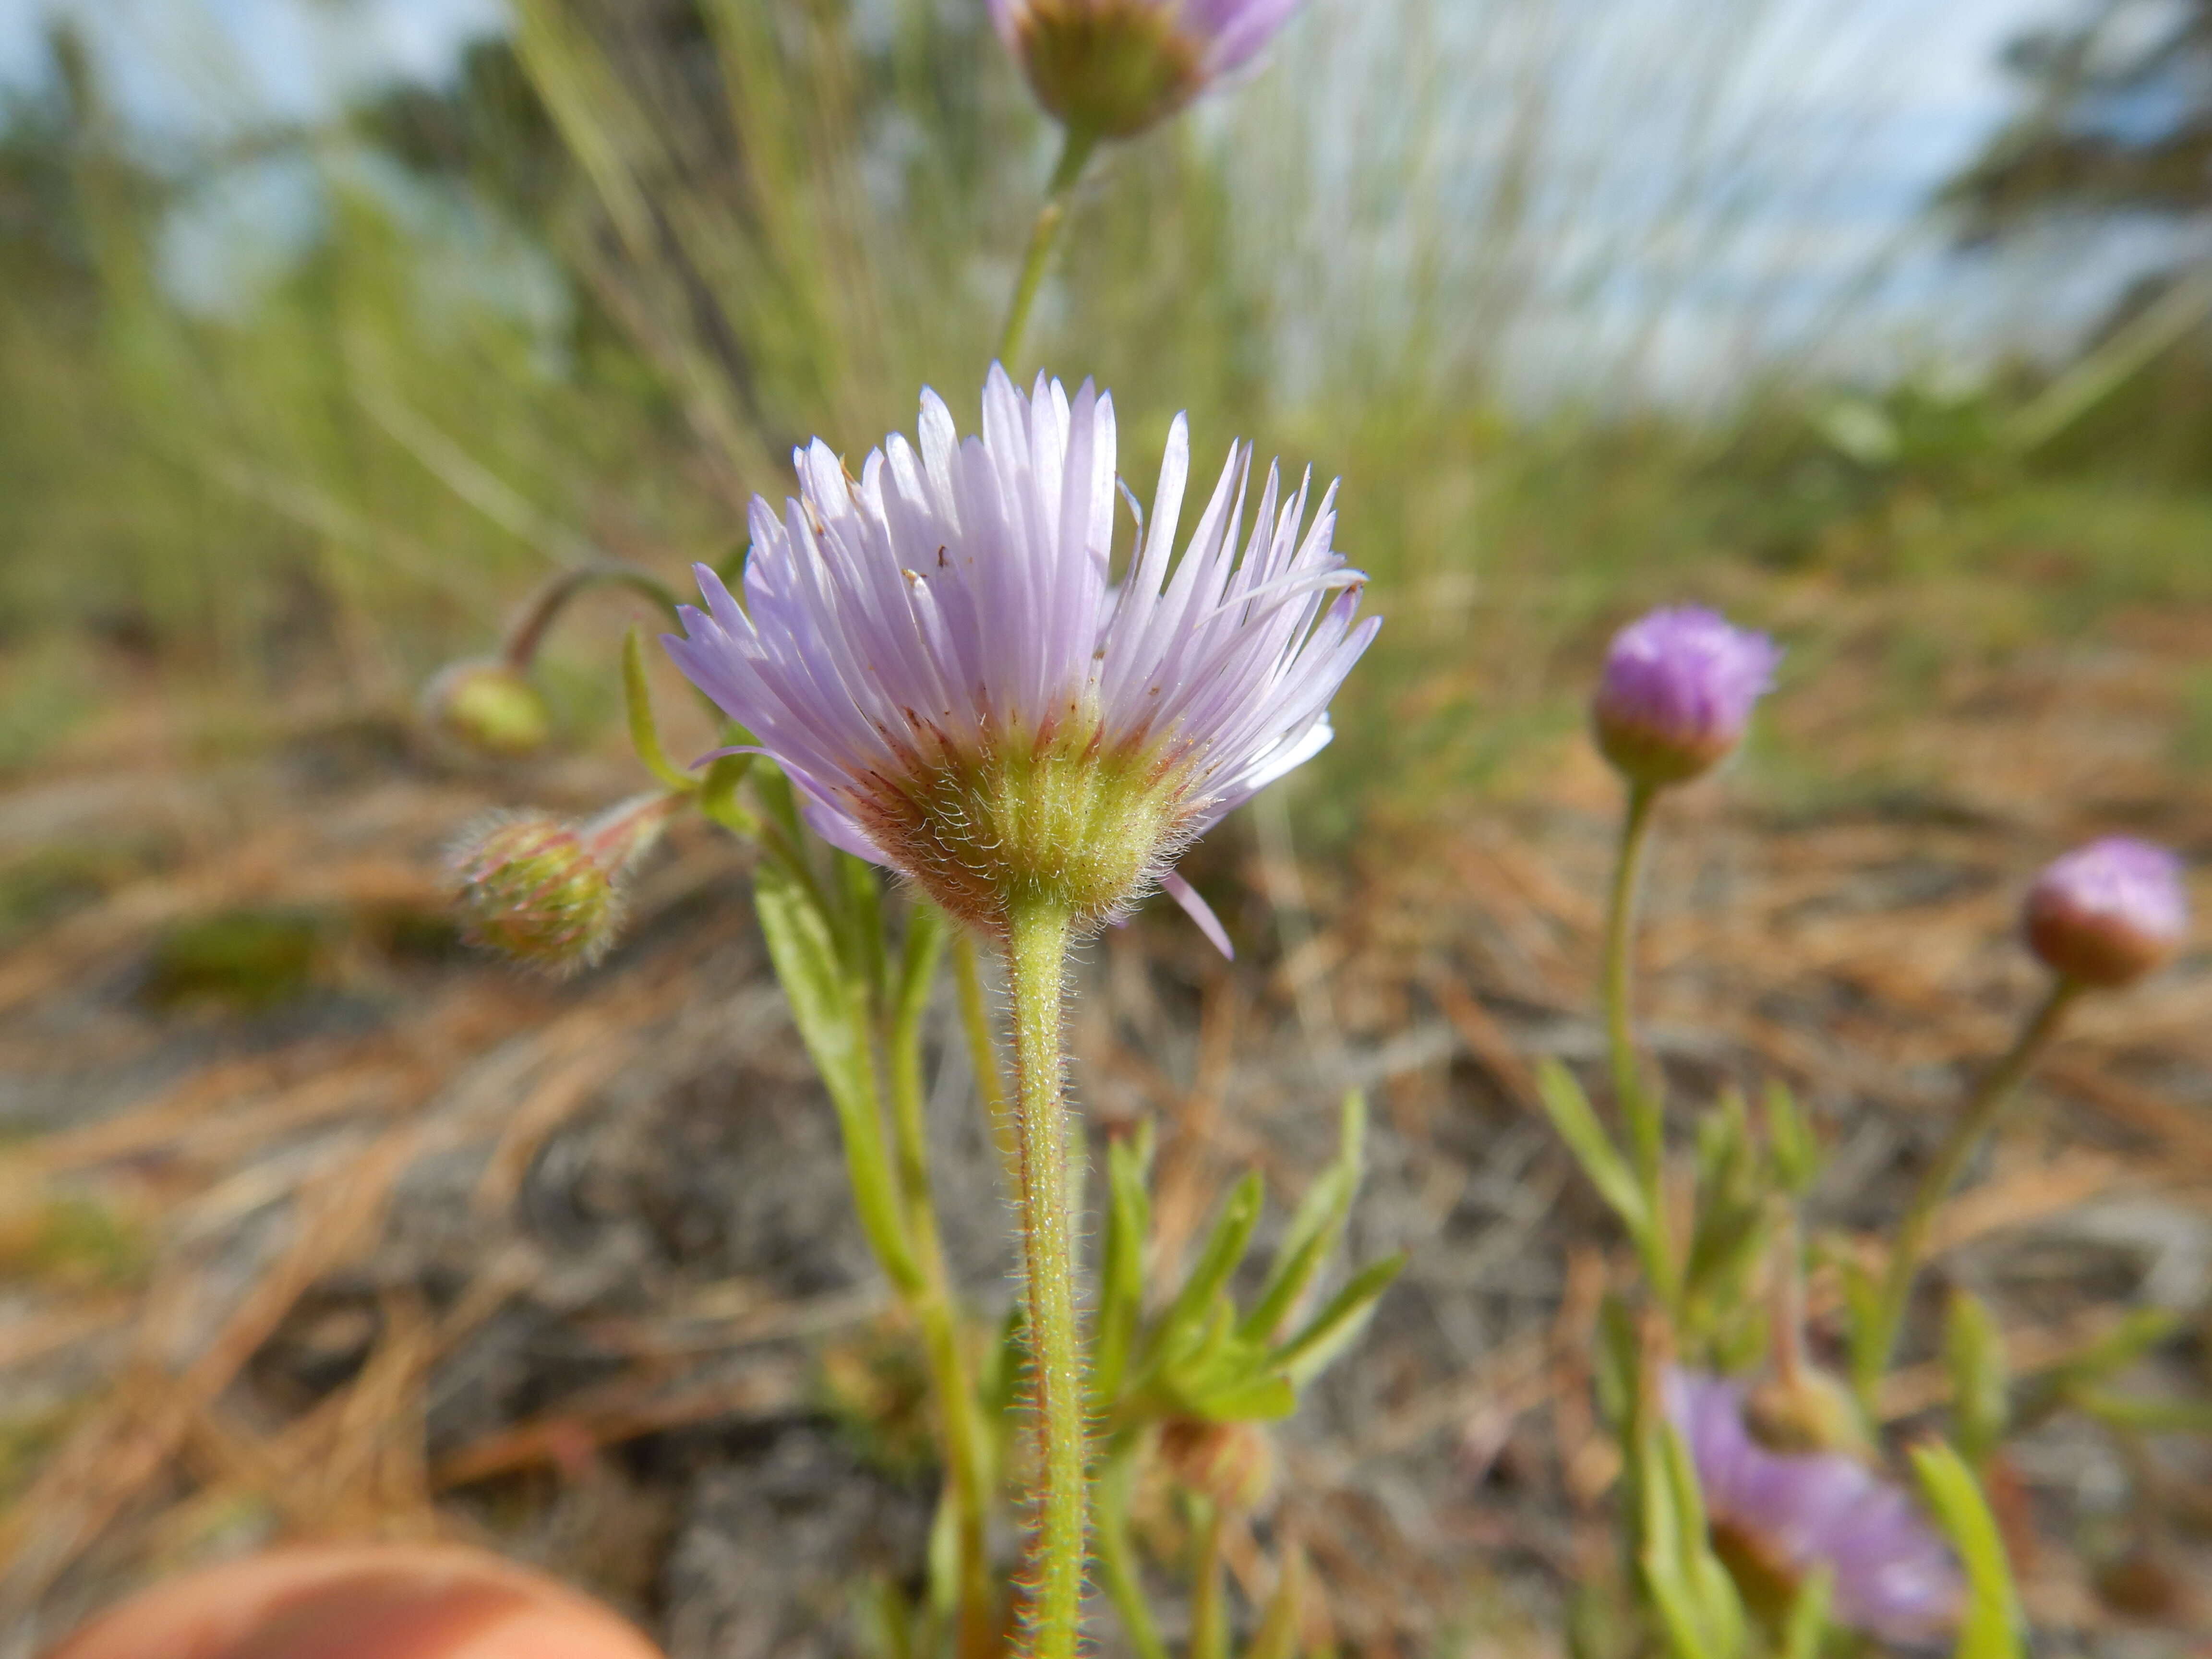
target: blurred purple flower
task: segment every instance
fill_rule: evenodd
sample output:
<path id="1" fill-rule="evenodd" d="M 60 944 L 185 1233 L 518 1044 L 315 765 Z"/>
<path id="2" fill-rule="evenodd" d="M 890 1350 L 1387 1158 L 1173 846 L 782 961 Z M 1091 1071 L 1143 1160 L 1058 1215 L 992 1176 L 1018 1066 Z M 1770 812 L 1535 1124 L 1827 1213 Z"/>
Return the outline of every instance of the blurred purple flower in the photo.
<path id="1" fill-rule="evenodd" d="M 1026 398 L 995 365 L 984 388 L 982 435 L 961 441 L 942 399 L 923 392 L 918 448 L 898 434 L 867 458 L 857 483 L 820 440 L 795 456 L 802 494 L 781 518 L 757 496 L 741 610 L 711 569 L 697 569 L 708 612 L 684 608 L 685 636 L 665 641 L 678 667 L 788 773 L 825 840 L 905 874 L 963 921 L 995 930 L 1017 897 L 1063 904 L 1080 928 L 1115 919 L 1154 882 L 1168 889 L 1225 952 L 1226 935 L 1171 865 L 1189 840 L 1328 743 L 1328 702 L 1380 623 L 1356 619 L 1362 577 L 1332 550 L 1334 485 L 1301 537 L 1308 488 L 1283 501 L 1271 465 L 1239 560 L 1251 451 L 1237 444 L 1182 554 L 1172 552 L 1190 462 L 1184 417 L 1171 425 L 1148 532 L 1118 587 L 1108 580 L 1116 492 L 1115 416 L 1110 396 L 1039 379 Z"/>
<path id="2" fill-rule="evenodd" d="M 2055 972 L 2087 986 L 2114 988 L 2131 982 L 2170 960 L 2186 939 L 2190 920 L 2180 859 L 2163 848 L 2128 836 L 2102 838 L 2059 857 L 2045 868 L 2031 889 L 2025 905 L 2026 930 L 2033 950 Z"/>
<path id="3" fill-rule="evenodd" d="M 1696 1469 L 1717 1550 L 1733 1568 L 1790 1586 L 1821 1565 L 1832 1571 L 1831 1611 L 1836 1621 L 1887 1641 L 1915 1644 L 1940 1638 L 1954 1620 L 1964 1589 L 1950 1551 L 1904 1492 L 1850 1455 L 1837 1452 L 1785 1453 L 1763 1446 L 1746 1425 L 1744 1389 L 1726 1378 L 1671 1369 L 1664 1379 L 1666 1407 Z"/>
<path id="4" fill-rule="evenodd" d="M 1771 687 L 1782 653 L 1765 635 L 1737 629 L 1715 612 L 1696 605 L 1659 609 L 1620 629 L 1609 647 L 1592 712 L 1599 748 L 1613 765 L 1634 781 L 1656 787 L 1686 781 L 1711 769 L 1739 743 L 1753 705 Z"/>
<path id="5" fill-rule="evenodd" d="M 1177 112 L 1218 78 L 1248 63 L 1290 17 L 1300 0 L 989 0 L 994 23 L 1046 109 L 1059 119 L 1096 137 L 1126 137 Z"/>

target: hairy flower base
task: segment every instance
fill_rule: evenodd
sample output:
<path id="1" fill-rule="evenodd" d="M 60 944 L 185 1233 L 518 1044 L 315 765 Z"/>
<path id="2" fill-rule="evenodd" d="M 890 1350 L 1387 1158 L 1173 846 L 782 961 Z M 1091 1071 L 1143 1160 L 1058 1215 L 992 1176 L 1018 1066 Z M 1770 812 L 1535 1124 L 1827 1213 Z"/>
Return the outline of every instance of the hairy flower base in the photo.
<path id="1" fill-rule="evenodd" d="M 1170 9 L 1154 0 L 1030 0 L 1014 25 L 1018 53 L 1039 100 L 1055 118 L 1100 137 L 1121 137 L 1135 134 L 1176 112 L 1205 86 L 1204 43 L 1182 28 Z"/>
<path id="2" fill-rule="evenodd" d="M 1177 768 L 1153 752 L 1104 754 L 1092 744 L 1064 740 L 1012 744 L 972 759 L 945 755 L 854 805 L 854 819 L 892 863 L 951 915 L 994 934 L 1002 933 L 1011 915 L 1042 908 L 1065 914 L 1079 933 L 1087 933 L 1116 918 L 1168 868 L 1189 838 L 1188 803 Z"/>

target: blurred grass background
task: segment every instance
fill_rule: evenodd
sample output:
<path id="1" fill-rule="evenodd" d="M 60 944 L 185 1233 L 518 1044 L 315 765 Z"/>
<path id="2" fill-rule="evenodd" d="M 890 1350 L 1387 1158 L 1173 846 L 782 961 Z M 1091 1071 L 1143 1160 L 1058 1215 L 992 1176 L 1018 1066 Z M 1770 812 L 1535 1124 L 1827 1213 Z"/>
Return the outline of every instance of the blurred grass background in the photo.
<path id="1" fill-rule="evenodd" d="M 2093 634 L 2118 610 L 2212 599 L 2212 380 L 2205 352 L 2201 70 L 2212 8 L 2123 0 L 2004 9 L 2014 109 L 1917 198 L 1899 192 L 1896 150 L 1914 143 L 1909 10 L 1779 0 L 1315 0 L 1262 71 L 1093 171 L 1030 344 L 1035 362 L 1114 387 L 1140 495 L 1170 415 L 1188 407 L 1202 456 L 1238 434 L 1346 481 L 1342 544 L 1373 574 L 1391 626 L 1344 705 L 1332 786 L 1304 792 L 1317 835 L 1350 835 L 1358 802 L 1419 814 L 1574 720 L 1572 673 L 1627 608 L 1670 596 L 1705 598 L 1791 632 L 1804 665 L 1845 647 L 1879 657 L 1900 714 L 1943 666 Z M 732 550 L 747 495 L 783 492 L 788 447 L 817 431 L 854 456 L 911 415 L 923 381 L 970 409 L 1053 146 L 975 0 L 515 0 L 435 72 L 357 87 L 306 117 L 254 100 L 222 0 L 127 7 L 43 9 L 0 135 L 0 763 L 24 769 L 137 676 L 245 708 L 301 686 L 392 705 L 444 659 L 486 647 L 506 610 L 546 568 L 598 546 L 666 571 Z M 118 16 L 137 19 L 200 118 L 149 124 L 100 43 Z M 611 641 L 577 629 L 548 661 L 549 690 L 578 732 L 611 712 Z M 2212 678 L 2182 688 L 2176 759 L 2212 765 Z M 331 41 L 377 10 L 354 0 L 314 11 Z"/>

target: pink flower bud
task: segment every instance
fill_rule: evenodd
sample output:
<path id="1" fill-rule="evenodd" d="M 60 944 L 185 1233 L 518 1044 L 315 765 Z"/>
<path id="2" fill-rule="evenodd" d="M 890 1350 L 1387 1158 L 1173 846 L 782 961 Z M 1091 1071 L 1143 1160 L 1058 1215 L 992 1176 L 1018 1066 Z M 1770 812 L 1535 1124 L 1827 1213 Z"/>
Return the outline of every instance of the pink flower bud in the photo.
<path id="1" fill-rule="evenodd" d="M 2105 837 L 2061 856 L 2046 867 L 2030 890 L 2023 910 L 2027 933 L 2034 952 L 2057 973 L 2083 986 L 2107 988 L 2126 986 L 2164 964 L 2176 954 L 2188 936 L 2189 911 L 2180 860 L 2166 849 L 2128 836 Z"/>
<path id="2" fill-rule="evenodd" d="M 1765 635 L 1736 629 L 1710 609 L 1687 606 L 1658 609 L 1620 631 L 1609 647 L 1593 708 L 1593 726 L 1599 747 L 1608 761 L 1633 782 L 1658 787 L 1686 781 L 1711 769 L 1739 744 L 1755 702 L 1769 690 L 1782 653 Z"/>

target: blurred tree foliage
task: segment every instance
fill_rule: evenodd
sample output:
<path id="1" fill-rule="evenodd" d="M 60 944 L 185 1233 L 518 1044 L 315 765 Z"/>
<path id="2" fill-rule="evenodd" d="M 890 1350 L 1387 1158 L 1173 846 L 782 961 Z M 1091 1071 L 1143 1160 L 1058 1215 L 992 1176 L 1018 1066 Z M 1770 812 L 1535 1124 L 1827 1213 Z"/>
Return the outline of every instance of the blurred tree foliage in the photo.
<path id="1" fill-rule="evenodd" d="M 1987 242 L 2062 214 L 2102 217 L 2121 213 L 2145 213 L 2196 220 L 2212 212 L 2212 0 L 2094 0 L 2083 16 L 2024 33 L 2008 48 L 2005 63 L 2024 91 L 2023 108 L 1947 190 L 1967 240 Z"/>

